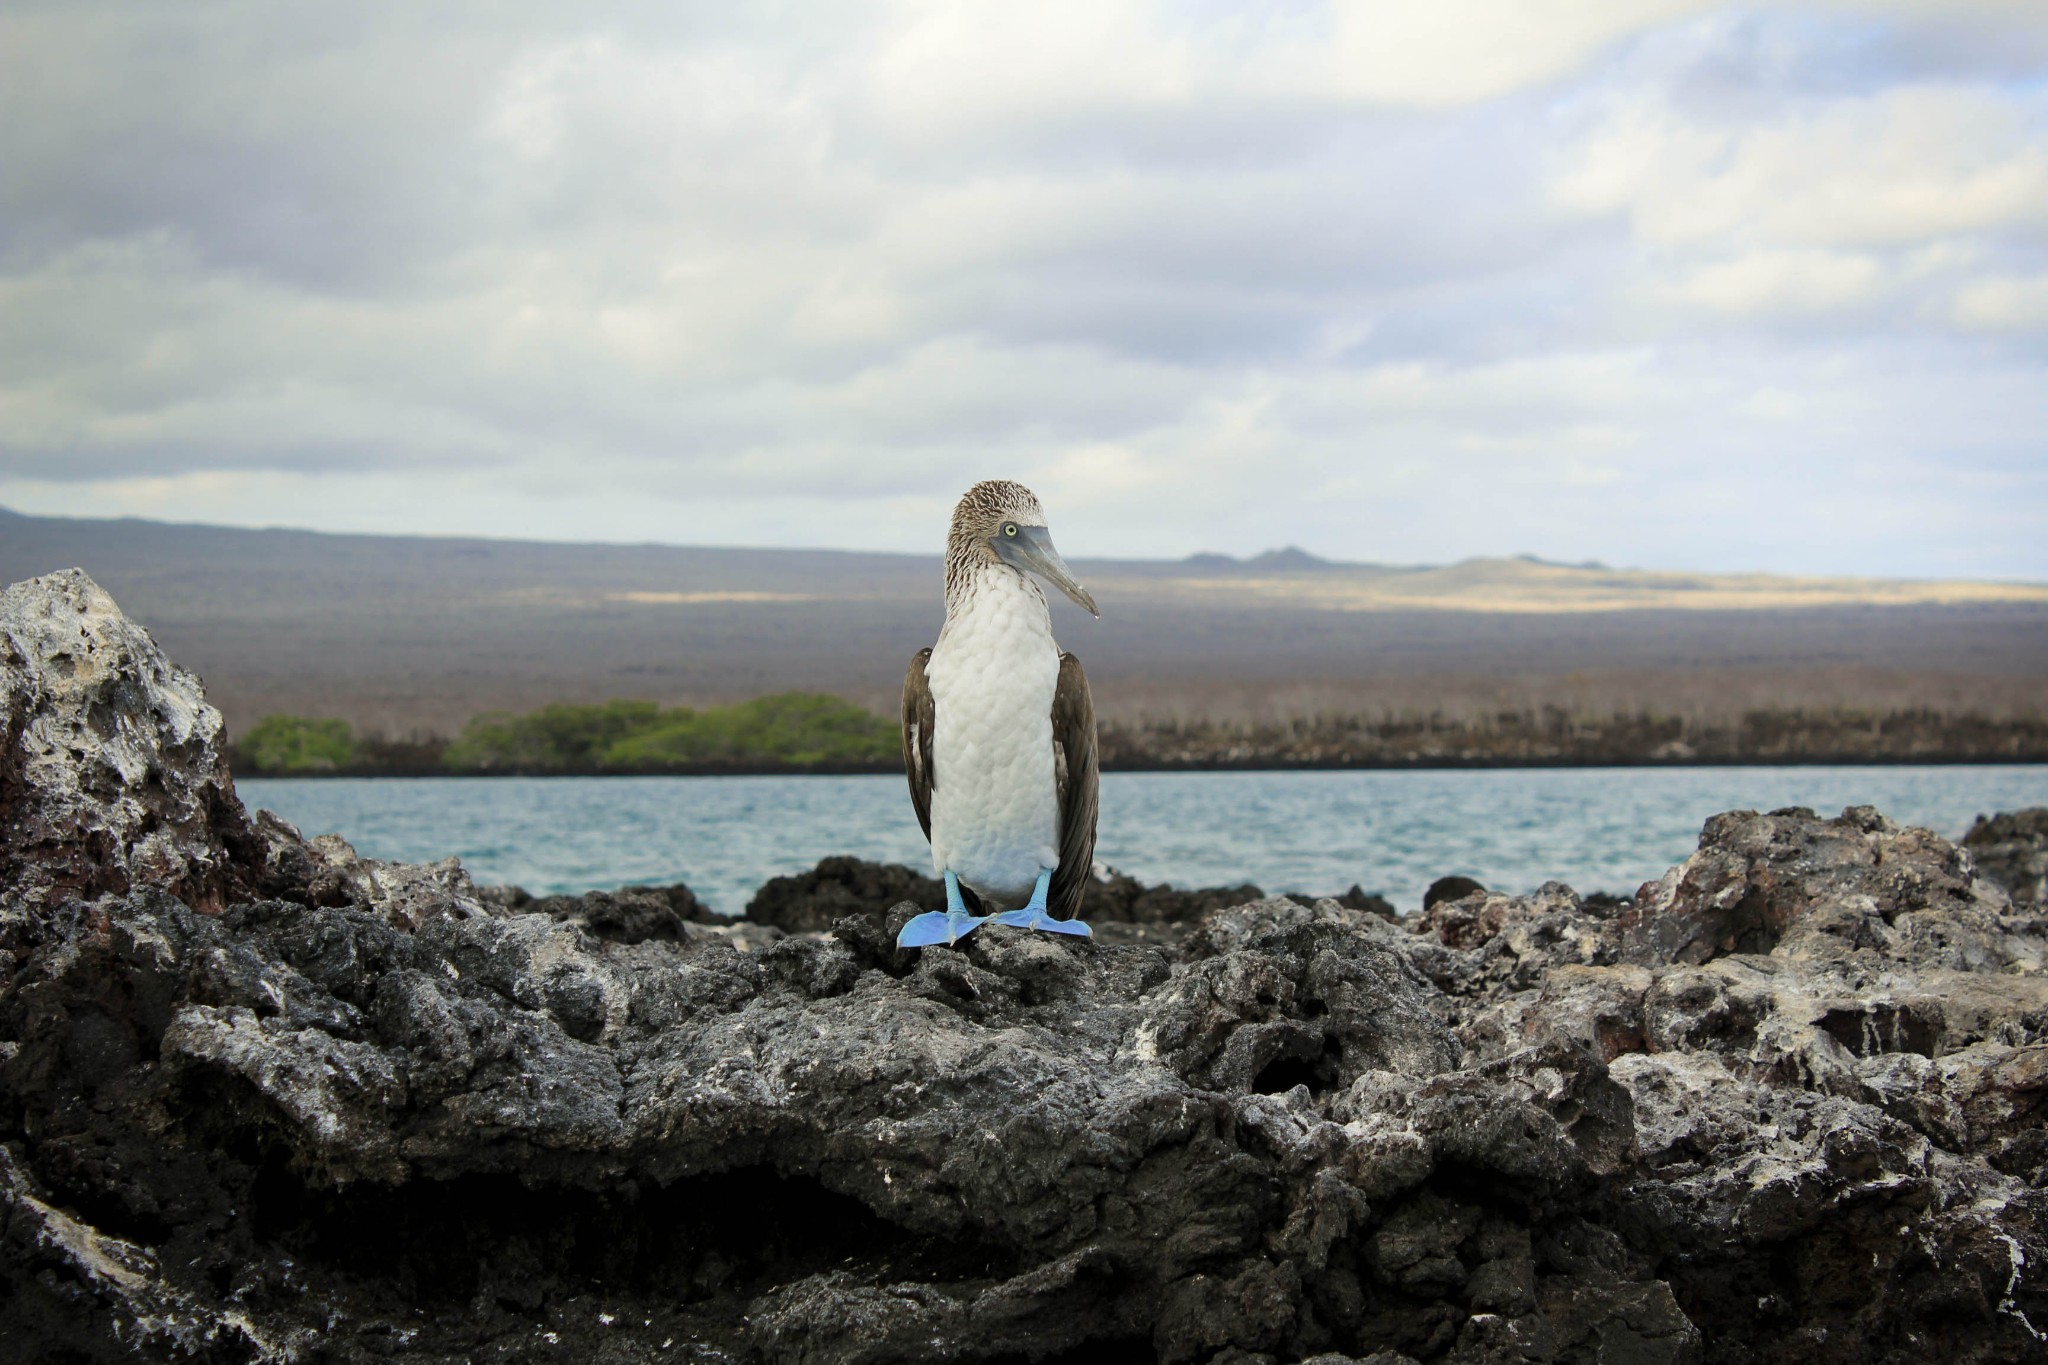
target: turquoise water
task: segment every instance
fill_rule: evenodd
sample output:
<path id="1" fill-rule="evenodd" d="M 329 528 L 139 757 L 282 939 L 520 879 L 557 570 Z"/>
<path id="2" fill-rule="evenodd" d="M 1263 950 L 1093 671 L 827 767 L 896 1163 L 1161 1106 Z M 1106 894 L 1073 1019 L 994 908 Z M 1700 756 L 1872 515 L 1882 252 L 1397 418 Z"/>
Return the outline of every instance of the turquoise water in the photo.
<path id="1" fill-rule="evenodd" d="M 1187 886 L 1254 882 L 1269 891 L 1338 892 L 1356 883 L 1411 909 L 1436 877 L 1459 872 L 1502 890 L 1525 891 L 1554 878 L 1584 891 L 1630 892 L 1691 852 L 1704 819 L 1721 810 L 1805 805 L 1829 815 L 1852 803 L 1874 805 L 1896 820 L 1958 838 L 1976 814 L 2048 804 L 2048 766 L 1998 766 L 1509 770 L 1157 774 L 1109 774 L 1103 778 L 1098 860 L 1145 880 Z M 684 881 L 716 909 L 737 914 L 762 882 L 839 853 L 927 868 L 929 855 L 899 777 L 755 777 L 741 778 L 250 779 L 237 784 L 247 804 L 270 808 L 309 834 L 339 832 L 367 856 L 424 861 L 456 854 L 480 882 L 514 882 L 537 894 Z"/>

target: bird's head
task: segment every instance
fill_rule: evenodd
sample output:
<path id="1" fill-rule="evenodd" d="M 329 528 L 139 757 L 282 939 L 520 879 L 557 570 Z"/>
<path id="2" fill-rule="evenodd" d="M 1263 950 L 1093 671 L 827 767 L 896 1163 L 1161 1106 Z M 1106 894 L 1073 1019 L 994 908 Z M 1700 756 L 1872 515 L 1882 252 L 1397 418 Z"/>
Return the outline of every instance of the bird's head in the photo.
<path id="1" fill-rule="evenodd" d="M 1021 484 L 1006 479 L 980 482 L 967 491 L 955 508 L 948 539 L 948 565 L 999 564 L 1040 575 L 1093 615 L 1100 617 L 1093 598 L 1075 578 L 1054 547 L 1047 528 L 1045 515 L 1035 495 Z"/>

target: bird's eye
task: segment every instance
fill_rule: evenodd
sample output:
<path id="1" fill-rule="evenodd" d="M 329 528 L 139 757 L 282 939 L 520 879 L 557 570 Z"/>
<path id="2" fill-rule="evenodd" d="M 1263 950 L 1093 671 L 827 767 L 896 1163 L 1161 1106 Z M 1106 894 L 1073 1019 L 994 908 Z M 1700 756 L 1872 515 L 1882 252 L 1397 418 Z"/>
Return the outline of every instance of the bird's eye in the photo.
<path id="1" fill-rule="evenodd" d="M 1018 533 L 1018 526 L 1014 523 L 1005 523 L 1002 528 L 1003 534 L 1007 537 L 1015 537 Z"/>

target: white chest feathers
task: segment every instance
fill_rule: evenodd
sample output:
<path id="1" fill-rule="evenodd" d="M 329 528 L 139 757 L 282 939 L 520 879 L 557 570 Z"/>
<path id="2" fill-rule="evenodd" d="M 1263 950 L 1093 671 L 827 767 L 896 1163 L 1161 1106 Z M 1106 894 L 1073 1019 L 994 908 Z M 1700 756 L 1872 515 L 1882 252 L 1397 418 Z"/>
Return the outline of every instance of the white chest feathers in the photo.
<path id="1" fill-rule="evenodd" d="M 992 570 L 978 575 L 952 607 L 925 671 L 934 703 L 931 839 L 935 870 L 952 871 L 969 886 L 1004 905 L 1022 905 L 1040 872 L 1058 864 L 1058 804 L 1050 713 L 1060 668 L 1045 601 L 1037 585 L 1012 570 Z"/>

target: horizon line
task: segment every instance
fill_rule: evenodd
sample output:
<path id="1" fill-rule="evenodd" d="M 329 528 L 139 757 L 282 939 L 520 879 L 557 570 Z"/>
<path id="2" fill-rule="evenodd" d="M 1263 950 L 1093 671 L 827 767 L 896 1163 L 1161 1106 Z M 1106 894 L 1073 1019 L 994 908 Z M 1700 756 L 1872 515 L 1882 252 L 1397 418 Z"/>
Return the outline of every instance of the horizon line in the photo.
<path id="1" fill-rule="evenodd" d="M 1565 561 L 1521 550 L 1426 564 L 1329 559 L 1291 544 L 1240 557 L 1223 551 L 1199 550 L 1177 558 L 1123 558 L 1085 554 L 1075 556 L 1074 563 L 1200 567 L 1204 561 L 1223 562 L 1238 568 L 1258 568 L 1263 560 L 1307 561 L 1314 569 L 1375 570 L 1396 573 L 1419 573 L 1477 564 L 1517 562 L 1574 572 L 1736 579 L 1770 578 L 1791 581 L 1844 581 L 1909 584 L 1958 584 L 2048 588 L 2048 579 L 1988 576 L 1880 575 L 1857 573 L 1792 573 L 1771 569 L 1693 569 L 1611 565 L 1596 559 Z M 112 525 L 130 524 L 263 535 L 300 535 L 336 539 L 395 540 L 422 543 L 477 543 L 491 545 L 627 550 L 718 551 L 770 554 L 810 554 L 936 561 L 943 557 L 939 552 L 811 546 L 699 543 L 642 540 L 620 541 L 386 531 L 337 530 L 285 524 L 251 526 L 220 522 L 176 520 L 133 515 L 96 517 L 24 512 L 0 503 L 0 518 L 26 521 Z"/>

